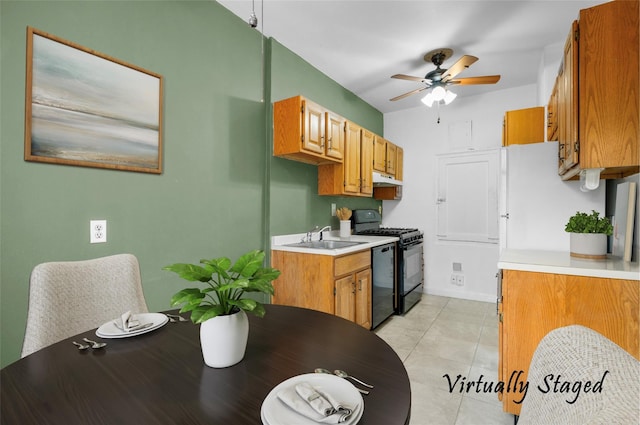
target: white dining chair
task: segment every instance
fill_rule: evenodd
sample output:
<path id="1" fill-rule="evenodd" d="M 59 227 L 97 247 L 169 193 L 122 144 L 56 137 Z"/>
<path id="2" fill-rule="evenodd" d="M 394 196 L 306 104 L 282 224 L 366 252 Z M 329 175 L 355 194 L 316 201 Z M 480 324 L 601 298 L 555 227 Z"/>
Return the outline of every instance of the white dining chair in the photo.
<path id="1" fill-rule="evenodd" d="M 552 424 L 575 425 L 618 424 L 638 424 L 640 417 L 640 362 L 629 353 L 600 333 L 580 325 L 571 325 L 553 330 L 542 339 L 534 353 L 528 373 L 528 380 L 531 384 L 524 400 L 517 425 L 541 425 Z"/>
<path id="2" fill-rule="evenodd" d="M 22 357 L 61 340 L 85 331 L 95 328 L 127 311 L 134 313 L 148 312 L 142 288 L 138 259 L 132 254 L 118 254 L 100 258 L 80 261 L 48 262 L 37 265 L 33 270 L 30 277 L 29 303 L 26 329 L 22 352 Z"/>

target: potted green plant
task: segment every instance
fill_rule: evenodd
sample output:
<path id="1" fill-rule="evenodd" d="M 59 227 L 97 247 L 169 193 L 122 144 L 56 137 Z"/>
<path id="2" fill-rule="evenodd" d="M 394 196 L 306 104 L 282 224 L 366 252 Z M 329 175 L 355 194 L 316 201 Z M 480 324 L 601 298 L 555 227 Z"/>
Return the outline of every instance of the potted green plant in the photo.
<path id="1" fill-rule="evenodd" d="M 188 288 L 180 290 L 171 299 L 171 306 L 183 305 L 180 312 L 190 312 L 193 323 L 201 325 L 200 332 L 201 346 L 205 363 L 211 367 L 227 367 L 237 363 L 244 357 L 248 336 L 248 320 L 245 312 L 249 312 L 263 318 L 265 311 L 263 304 L 256 300 L 244 297 L 246 292 L 259 292 L 273 296 L 274 290 L 272 283 L 280 274 L 279 270 L 263 266 L 265 254 L 258 249 L 244 254 L 232 265 L 231 260 L 225 257 L 216 258 L 209 260 L 201 260 L 199 264 L 175 263 L 162 269 L 174 272 L 187 281 L 205 283 L 204 288 Z"/>
<path id="2" fill-rule="evenodd" d="M 606 258 L 607 250 L 607 236 L 611 235 L 613 231 L 613 227 L 610 221 L 607 217 L 600 217 L 598 211 L 592 210 L 591 215 L 584 212 L 578 212 L 570 218 L 565 227 L 565 231 L 570 232 L 570 255 L 576 257 L 591 259 L 602 259 Z"/>

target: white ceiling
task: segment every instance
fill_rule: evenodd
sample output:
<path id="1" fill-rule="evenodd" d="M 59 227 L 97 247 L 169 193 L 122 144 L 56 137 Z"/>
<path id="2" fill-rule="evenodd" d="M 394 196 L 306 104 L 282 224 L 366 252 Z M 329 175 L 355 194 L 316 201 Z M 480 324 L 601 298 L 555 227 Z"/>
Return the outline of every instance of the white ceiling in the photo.
<path id="1" fill-rule="evenodd" d="M 531 1 L 509 0 L 492 1 L 426 0 L 401 1 L 393 0 L 341 0 L 217 0 L 247 23 L 253 9 L 258 17 L 258 30 L 268 37 L 272 37 L 315 67 L 383 113 L 420 106 L 421 93 L 393 102 L 388 99 L 424 86 L 418 82 L 389 78 L 398 73 L 422 77 L 435 67 L 423 60 L 425 53 L 438 48 L 451 48 L 455 52 L 441 67 L 448 68 L 462 55 L 476 56 L 480 60 L 458 75 L 464 77 L 500 74 L 501 80 L 495 85 L 463 86 L 454 87 L 458 102 L 466 96 L 536 83 L 544 47 L 564 43 L 572 21 L 577 18 L 579 10 L 607 1 L 571 0 L 545 0 Z"/>

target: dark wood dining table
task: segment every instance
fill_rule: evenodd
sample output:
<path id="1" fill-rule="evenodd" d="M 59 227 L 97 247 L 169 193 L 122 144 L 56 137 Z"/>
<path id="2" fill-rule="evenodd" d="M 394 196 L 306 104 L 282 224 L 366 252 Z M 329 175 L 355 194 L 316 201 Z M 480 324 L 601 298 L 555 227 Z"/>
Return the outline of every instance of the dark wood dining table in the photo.
<path id="1" fill-rule="evenodd" d="M 262 319 L 249 314 L 250 332 L 244 360 L 233 366 L 219 369 L 207 367 L 203 360 L 199 340 L 199 326 L 189 322 L 170 322 L 162 327 L 138 336 L 119 339 L 99 339 L 94 329 L 44 348 L 3 368 L 0 372 L 0 421 L 3 425 L 20 424 L 156 424 L 259 425 L 262 402 L 275 386 L 293 376 L 313 372 L 315 368 L 342 369 L 374 386 L 369 395 L 364 395 L 364 414 L 358 423 L 362 425 L 405 425 L 410 422 L 411 394 L 409 378 L 401 360 L 389 345 L 372 332 L 341 318 L 313 310 L 277 305 L 265 305 L 266 314 Z M 107 342 L 107 346 L 101 349 L 80 351 L 71 343 L 84 337 Z"/>

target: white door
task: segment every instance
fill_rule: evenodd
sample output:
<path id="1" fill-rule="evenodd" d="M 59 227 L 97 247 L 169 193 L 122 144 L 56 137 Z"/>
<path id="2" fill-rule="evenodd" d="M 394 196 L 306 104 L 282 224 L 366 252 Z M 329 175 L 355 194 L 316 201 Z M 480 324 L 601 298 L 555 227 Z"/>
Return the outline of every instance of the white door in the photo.
<path id="1" fill-rule="evenodd" d="M 490 243 L 497 244 L 499 239 L 498 198 L 500 172 L 500 149 L 440 155 L 438 159 L 437 224 L 437 236 L 439 240 Z"/>

